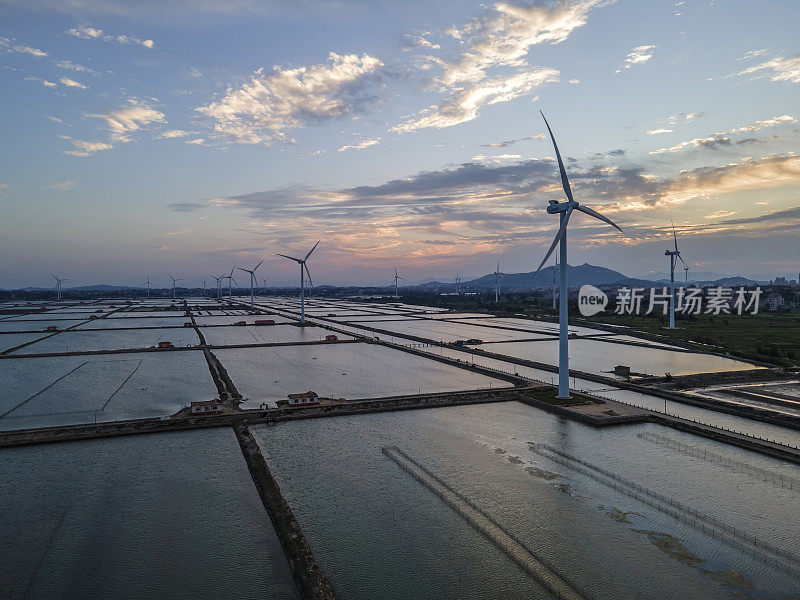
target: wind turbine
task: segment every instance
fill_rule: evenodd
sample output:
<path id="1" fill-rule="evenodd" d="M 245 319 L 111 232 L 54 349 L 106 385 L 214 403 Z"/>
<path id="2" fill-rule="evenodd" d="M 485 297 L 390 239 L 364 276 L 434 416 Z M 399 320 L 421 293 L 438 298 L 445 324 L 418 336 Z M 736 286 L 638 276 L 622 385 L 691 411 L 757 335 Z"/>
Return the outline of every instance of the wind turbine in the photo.
<path id="1" fill-rule="evenodd" d="M 461 278 L 458 272 L 457 272 L 454 280 L 456 284 L 457 290 L 457 294 L 460 295 L 460 286 Z"/>
<path id="2" fill-rule="evenodd" d="M 263 285 L 263 292 L 265 296 L 267 292 L 267 281 L 266 279 L 262 279 Z"/>
<path id="3" fill-rule="evenodd" d="M 499 260 L 498 258 L 497 267 L 495 273 L 495 302 L 498 303 L 499 301 L 499 297 L 500 281 L 501 275 L 499 269 Z"/>
<path id="4" fill-rule="evenodd" d="M 405 278 L 399 276 L 396 268 L 395 266 L 394 272 L 395 270 L 394 279 L 395 295 L 395 299 L 398 299 L 399 295 L 398 294 L 398 280 L 405 280 Z"/>
<path id="5" fill-rule="evenodd" d="M 277 254 L 277 255 L 294 261 L 298 263 L 300 267 L 300 277 L 301 299 L 301 315 L 300 324 L 304 326 L 304 291 L 305 287 L 304 280 L 304 270 L 308 277 L 310 283 L 313 288 L 313 282 L 307 267 L 306 262 L 321 241 L 320 239 L 305 256 L 303 259 L 297 258 L 282 254 Z"/>
<path id="6" fill-rule="evenodd" d="M 211 278 L 212 278 L 216 281 L 216 285 L 218 296 L 218 300 L 220 300 L 221 296 L 221 282 L 223 278 L 224 280 L 224 276 L 218 276 L 220 277 L 214 276 L 212 274 Z"/>
<path id="7" fill-rule="evenodd" d="M 682 268 L 684 268 L 685 274 L 685 283 L 688 284 L 688 272 L 690 268 L 690 266 L 686 265 Z"/>
<path id="8" fill-rule="evenodd" d="M 674 273 L 678 258 L 685 265 L 678 249 L 677 240 L 674 224 L 671 220 L 674 242 L 674 250 L 666 250 L 665 255 L 670 257 L 670 302 L 669 329 L 675 329 L 675 322 L 674 311 L 675 303 L 674 280 Z M 687 272 L 687 279 L 688 277 L 688 270 Z"/>
<path id="9" fill-rule="evenodd" d="M 258 268 L 263 262 L 263 260 L 257 264 L 255 268 L 251 270 L 243 269 L 245 268 L 235 267 L 240 270 L 250 273 L 250 279 L 251 301 L 251 309 L 255 308 L 254 307 L 254 282 L 256 281 L 255 276 L 255 272 Z"/>
<path id="10" fill-rule="evenodd" d="M 68 279 L 62 279 L 51 273 L 51 276 L 55 279 L 56 283 L 57 295 L 57 300 L 61 300 L 62 283 Z"/>
<path id="11" fill-rule="evenodd" d="M 146 282 L 145 281 L 147 288 L 147 298 L 151 297 L 150 296 L 150 290 L 151 284 L 149 275 Z"/>
<path id="12" fill-rule="evenodd" d="M 560 214 L 560 227 L 553 242 L 538 268 L 537 274 L 558 245 L 560 244 L 560 291 L 559 314 L 559 380 L 558 399 L 569 399 L 568 319 L 567 252 L 567 227 L 572 211 L 577 210 L 603 221 L 622 231 L 614 222 L 594 210 L 580 204 L 574 200 L 572 192 L 563 162 L 551 129 L 544 115 L 540 110 L 553 143 L 558 163 L 563 188 L 568 201 L 559 203 L 555 200 L 551 200 L 547 209 L 548 214 Z"/>
<path id="13" fill-rule="evenodd" d="M 231 270 L 230 274 L 226 276 L 223 276 L 222 279 L 227 279 L 229 283 L 229 302 L 232 302 L 232 283 L 237 283 L 238 287 L 238 283 L 233 279 L 232 275 L 235 269 L 235 267 L 234 266 Z"/>
<path id="14" fill-rule="evenodd" d="M 175 284 L 176 282 L 181 280 L 181 278 L 174 278 L 170 273 L 169 277 L 170 277 L 172 281 L 173 299 L 177 298 L 176 297 L 176 288 Z"/>

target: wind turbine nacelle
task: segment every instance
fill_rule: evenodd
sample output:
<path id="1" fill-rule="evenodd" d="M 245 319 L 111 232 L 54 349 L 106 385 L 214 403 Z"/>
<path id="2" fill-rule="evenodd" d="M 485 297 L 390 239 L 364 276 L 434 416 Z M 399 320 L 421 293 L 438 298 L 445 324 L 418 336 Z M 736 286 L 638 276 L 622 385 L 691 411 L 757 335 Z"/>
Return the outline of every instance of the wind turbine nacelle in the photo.
<path id="1" fill-rule="evenodd" d="M 571 208 L 574 208 L 578 206 L 578 202 L 564 202 L 560 203 L 554 200 L 550 200 L 547 208 L 546 209 L 547 213 L 551 214 L 555 214 L 561 212 L 565 212 Z"/>

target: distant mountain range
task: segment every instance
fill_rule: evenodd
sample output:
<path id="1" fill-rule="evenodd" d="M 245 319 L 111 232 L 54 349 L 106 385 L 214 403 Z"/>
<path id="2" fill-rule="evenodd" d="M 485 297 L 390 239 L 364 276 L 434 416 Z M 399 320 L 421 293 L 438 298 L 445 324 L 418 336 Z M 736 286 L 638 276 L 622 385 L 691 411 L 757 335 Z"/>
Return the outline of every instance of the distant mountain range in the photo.
<path id="1" fill-rule="evenodd" d="M 652 279 L 628 277 L 618 271 L 585 263 L 579 266 L 568 266 L 569 287 L 579 287 L 587 284 L 602 287 L 649 287 L 669 285 L 669 278 Z M 543 269 L 538 273 L 531 272 L 521 273 L 501 273 L 500 287 L 503 292 L 522 291 L 553 286 L 554 278 L 557 285 L 561 269 L 551 266 Z M 761 282 L 743 277 L 734 276 L 699 280 L 693 276 L 688 283 L 699 285 L 713 285 L 726 287 L 755 286 Z M 478 278 L 460 282 L 460 291 L 492 291 L 495 286 L 495 274 L 491 273 Z M 141 286 L 124 286 L 101 284 L 76 287 L 64 287 L 62 291 L 92 292 L 135 290 L 140 291 L 147 289 Z M 458 287 L 455 282 L 429 281 L 416 285 L 400 286 L 404 289 L 445 292 L 457 291 Z M 393 286 L 344 286 L 322 285 L 316 289 L 335 288 L 339 287 L 384 288 Z M 41 292 L 53 291 L 54 288 L 26 287 L 18 291 Z M 682 283 L 682 274 L 676 273 L 676 283 Z M 199 289 L 201 286 L 187 287 L 178 286 L 178 289 Z M 153 287 L 153 291 L 170 289 Z M 244 289 L 241 285 L 235 289 Z M 290 285 L 278 287 L 295 287 Z"/>
<path id="2" fill-rule="evenodd" d="M 668 278 L 656 280 L 632 278 L 614 270 L 585 263 L 579 266 L 569 265 L 567 273 L 570 288 L 586 285 L 617 287 L 625 286 L 632 287 L 650 287 L 669 284 Z M 558 284 L 560 273 L 560 267 L 547 267 L 538 272 L 516 273 L 500 273 L 500 291 L 521 291 L 545 287 L 551 287 Z M 485 291 L 494 289 L 496 284 L 495 274 L 491 273 L 475 279 L 460 282 L 461 291 Z M 742 277 L 724 277 L 716 280 L 698 281 L 692 279 L 690 283 L 700 285 L 717 285 L 726 287 L 739 286 L 754 286 L 759 282 Z M 455 282 L 431 281 L 413 287 L 423 290 L 454 291 L 460 288 Z M 676 275 L 676 283 L 681 283 L 680 278 Z"/>

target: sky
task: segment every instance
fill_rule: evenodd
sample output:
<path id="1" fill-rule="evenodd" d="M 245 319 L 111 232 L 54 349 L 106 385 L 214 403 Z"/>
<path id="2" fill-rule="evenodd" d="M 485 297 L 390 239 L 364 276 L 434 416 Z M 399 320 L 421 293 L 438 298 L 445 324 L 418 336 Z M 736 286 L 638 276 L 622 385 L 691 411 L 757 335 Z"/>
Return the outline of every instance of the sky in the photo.
<path id="1" fill-rule="evenodd" d="M 297 266 L 275 253 L 302 256 L 321 239 L 308 264 L 315 284 L 390 285 L 396 268 L 410 282 L 476 277 L 494 271 L 535 271 L 557 230 L 557 216 L 545 213 L 548 200 L 565 198 L 541 110 L 553 128 L 577 199 L 619 223 L 623 234 L 581 213 L 569 222 L 569 263 L 601 265 L 635 277 L 667 272 L 672 219 L 689 270 L 768 279 L 800 272 L 800 75 L 800 3 L 795 0 L 597 0 L 508 2 L 345 0 L 229 0 L 0 0 L 0 288 L 52 285 L 51 272 L 69 280 L 64 286 L 102 284 L 168 286 L 170 273 L 187 285 L 263 261 L 256 275 L 270 286 L 296 282 Z"/>

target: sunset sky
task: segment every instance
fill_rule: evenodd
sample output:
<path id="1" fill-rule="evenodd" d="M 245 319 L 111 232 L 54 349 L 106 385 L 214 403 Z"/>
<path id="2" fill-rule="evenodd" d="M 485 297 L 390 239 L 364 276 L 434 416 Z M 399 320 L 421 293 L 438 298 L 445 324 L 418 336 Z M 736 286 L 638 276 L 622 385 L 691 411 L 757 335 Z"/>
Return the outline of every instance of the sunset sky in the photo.
<path id="1" fill-rule="evenodd" d="M 693 270 L 771 278 L 800 272 L 800 3 L 795 0 L 586 0 L 570 2 L 509 2 L 341 0 L 312 1 L 0 0 L 0 235 L 0 288 L 52 285 L 51 271 L 69 279 L 69 286 L 100 283 L 167 286 L 171 272 L 190 285 L 239 265 L 249 268 L 264 258 L 258 277 L 275 286 L 295 281 L 296 265 L 274 254 L 300 255 L 322 240 L 309 265 L 315 284 L 390 284 L 395 266 L 410 281 L 479 276 L 494 270 L 498 258 L 505 273 L 535 270 L 557 230 L 557 217 L 544 212 L 548 199 L 564 197 L 540 109 L 547 115 L 566 162 L 576 199 L 616 220 L 624 234 L 576 212 L 570 232 L 570 264 L 592 263 L 638 277 L 666 270 L 671 217 L 675 223 L 684 257 Z"/>

